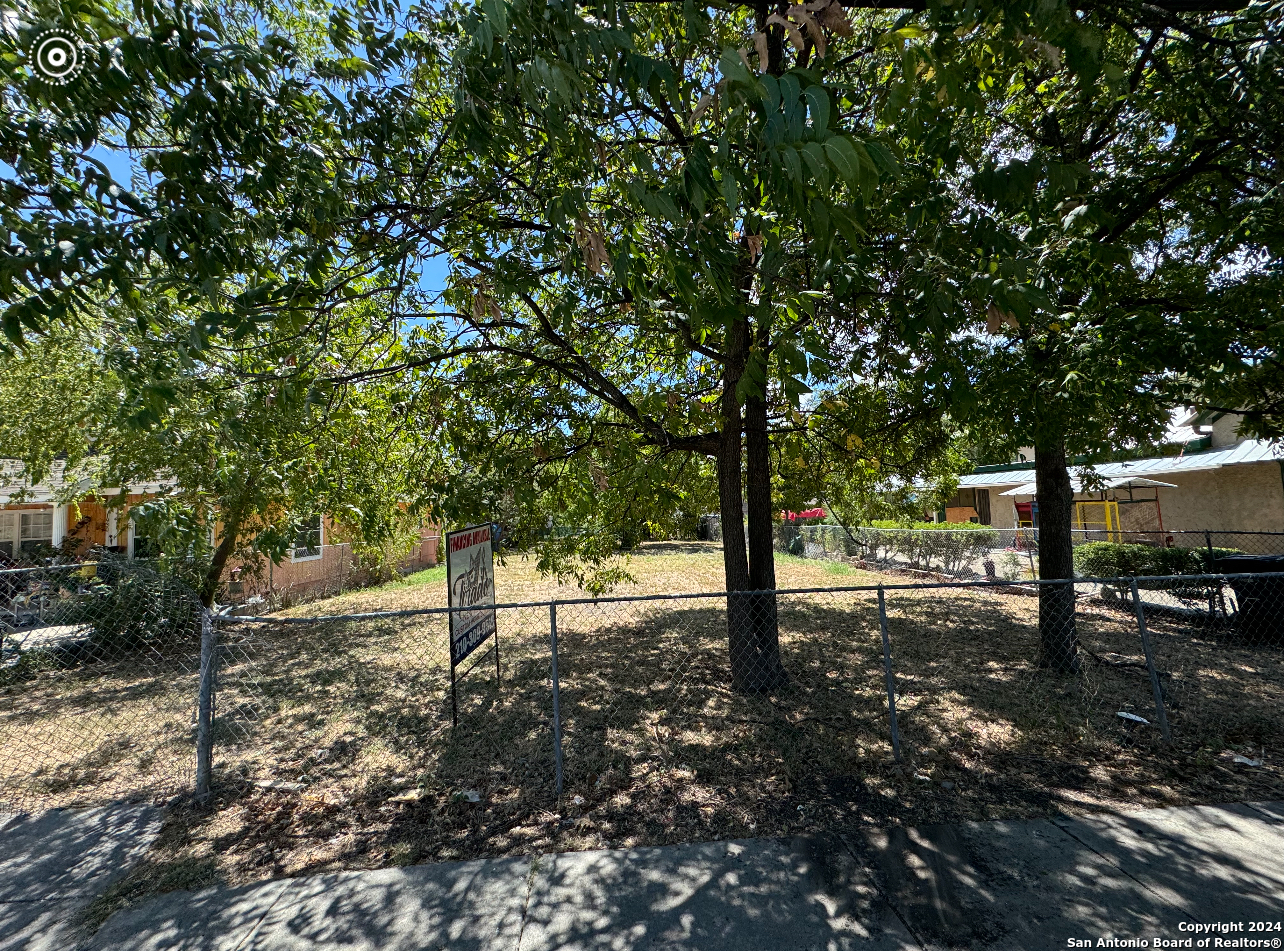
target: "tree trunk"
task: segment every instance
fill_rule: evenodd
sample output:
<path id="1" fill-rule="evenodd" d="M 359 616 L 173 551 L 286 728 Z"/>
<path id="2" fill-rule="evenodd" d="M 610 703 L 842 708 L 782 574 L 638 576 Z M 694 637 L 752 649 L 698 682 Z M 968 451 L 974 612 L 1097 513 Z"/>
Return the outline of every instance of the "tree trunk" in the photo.
<path id="1" fill-rule="evenodd" d="M 750 689 L 756 692 L 771 692 L 788 682 L 788 676 L 780 660 L 778 628 L 778 612 L 775 586 L 770 452 L 766 399 L 758 396 L 749 396 L 745 408 L 746 454 L 746 481 L 749 569 L 749 585 L 754 594 L 750 596 L 750 620 L 753 626 L 754 672 Z"/>
<path id="2" fill-rule="evenodd" d="M 1064 440 L 1058 436 L 1035 440 L 1035 462 L 1038 511 L 1039 576 L 1044 580 L 1074 578 L 1073 554 L 1071 528 L 1074 494 L 1067 466 Z M 1039 594 L 1039 624 L 1041 647 L 1040 666 L 1064 673 L 1077 672 L 1080 666 L 1075 617 L 1075 596 L 1073 584 L 1040 585 Z"/>
<path id="3" fill-rule="evenodd" d="M 720 512 L 722 524 L 725 579 L 727 593 L 728 641 L 733 689 L 753 693 L 759 680 L 759 653 L 755 629 L 753 596 L 746 593 L 752 589 L 746 546 L 742 473 L 742 438 L 743 420 L 738 389 L 748 353 L 748 324 L 739 319 L 729 328 L 723 377 L 721 442 L 717 460 Z"/>
<path id="4" fill-rule="evenodd" d="M 226 564 L 235 550 L 242 516 L 238 514 L 223 522 L 223 534 L 219 544 L 214 552 L 199 593 L 202 604 L 207 608 L 212 608 Z"/>

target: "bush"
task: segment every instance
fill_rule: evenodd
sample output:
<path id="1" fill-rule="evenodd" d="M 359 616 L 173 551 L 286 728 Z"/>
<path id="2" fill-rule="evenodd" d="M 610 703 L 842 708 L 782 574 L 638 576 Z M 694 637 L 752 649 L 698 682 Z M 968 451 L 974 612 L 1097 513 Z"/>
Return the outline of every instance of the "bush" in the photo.
<path id="1" fill-rule="evenodd" d="M 97 576 L 77 590 L 59 609 L 59 623 L 89 626 L 89 642 L 99 654 L 159 647 L 192 641 L 199 637 L 201 606 L 198 596 L 178 578 L 139 567 L 116 565 L 106 562 L 99 564 Z"/>
<path id="2" fill-rule="evenodd" d="M 1074 549 L 1075 568 L 1080 575 L 1094 577 L 1123 577 L 1156 575 L 1160 576 L 1173 575 L 1200 574 L 1215 571 L 1207 548 L 1161 547 L 1132 543 L 1089 542 Z M 1227 555 L 1240 553 L 1237 549 L 1212 548 L 1212 561 Z"/>
<path id="3" fill-rule="evenodd" d="M 893 554 L 900 554 L 913 565 L 928 570 L 938 570 L 945 573 L 958 573 L 999 544 L 999 532 L 991 527 L 974 523 L 939 523 L 919 522 L 904 524 L 888 521 L 876 521 L 857 530 L 859 540 L 874 561 L 886 560 Z"/>

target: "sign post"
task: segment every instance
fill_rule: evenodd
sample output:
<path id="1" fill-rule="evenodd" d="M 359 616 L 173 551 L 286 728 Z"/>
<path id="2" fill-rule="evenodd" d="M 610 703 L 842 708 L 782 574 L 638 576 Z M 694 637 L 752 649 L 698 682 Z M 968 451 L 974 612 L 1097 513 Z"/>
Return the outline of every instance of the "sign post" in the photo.
<path id="1" fill-rule="evenodd" d="M 499 673 L 499 661 L 491 525 L 486 525 L 446 534 L 449 616 L 453 724 L 457 726 L 458 716 L 456 685 L 458 666 L 494 635 L 497 677 Z"/>

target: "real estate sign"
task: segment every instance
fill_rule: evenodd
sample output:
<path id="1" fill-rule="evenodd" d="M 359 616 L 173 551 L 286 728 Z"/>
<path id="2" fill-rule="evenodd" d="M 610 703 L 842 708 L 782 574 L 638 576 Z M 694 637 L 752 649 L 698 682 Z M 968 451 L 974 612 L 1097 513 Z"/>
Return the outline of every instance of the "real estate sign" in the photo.
<path id="1" fill-rule="evenodd" d="M 446 534 L 449 607 L 470 609 L 450 612 L 450 645 L 452 670 L 497 632 L 491 526 L 487 525 Z"/>

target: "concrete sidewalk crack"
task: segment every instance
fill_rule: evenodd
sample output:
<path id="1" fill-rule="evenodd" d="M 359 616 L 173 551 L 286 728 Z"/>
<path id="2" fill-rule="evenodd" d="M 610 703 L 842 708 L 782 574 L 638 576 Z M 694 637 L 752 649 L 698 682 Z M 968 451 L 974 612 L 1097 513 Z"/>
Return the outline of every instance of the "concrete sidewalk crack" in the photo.
<path id="1" fill-rule="evenodd" d="M 1247 807 L 1257 814 L 1273 824 L 1279 824 L 1281 821 L 1279 817 L 1258 808 L 1259 805 L 1277 805 L 1280 803 L 1257 803 L 1247 802 L 1242 804 Z"/>
<path id="2" fill-rule="evenodd" d="M 524 897 L 517 939 L 514 951 L 520 951 L 521 946 L 528 915 L 531 897 L 536 876 L 540 867 L 542 855 L 537 853 L 532 857 L 527 876 L 527 889 Z"/>
<path id="3" fill-rule="evenodd" d="M 865 857 L 857 853 L 846 835 L 838 835 L 839 840 L 848 853 L 866 872 L 869 880 L 875 891 L 885 903 L 895 917 L 900 921 L 906 932 L 920 949 L 926 950 L 927 946 L 921 936 L 917 934 L 887 893 L 883 889 L 873 868 L 866 866 Z"/>
<path id="4" fill-rule="evenodd" d="M 1158 891 L 1128 872 L 1113 856 L 1102 852 L 1094 847 L 1088 842 L 1078 836 L 1069 828 L 1053 819 L 1053 824 L 1073 839 L 1117 869 L 1121 873 L 1137 884 L 1145 891 L 1153 895 L 1161 902 L 1197 923 L 1204 923 L 1202 919 L 1198 918 L 1176 905 L 1165 897 Z"/>
<path id="5" fill-rule="evenodd" d="M 301 881 L 298 879 L 290 879 L 269 904 L 262 914 L 245 935 L 231 951 L 239 951 L 246 946 L 247 942 L 252 941 L 257 935 L 262 925 L 268 916 L 285 895 L 291 891 Z"/>

